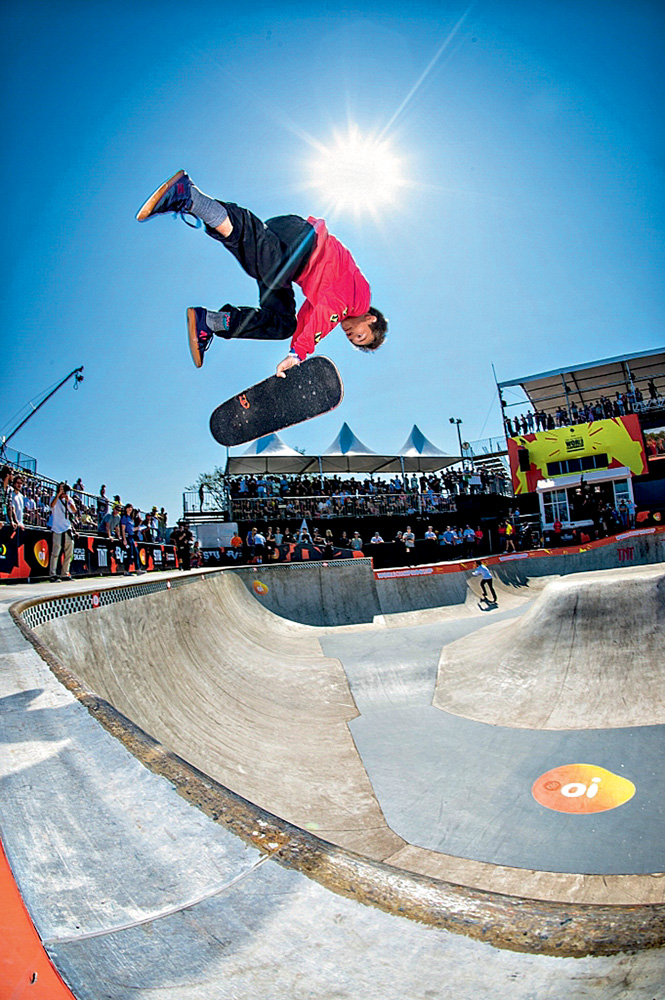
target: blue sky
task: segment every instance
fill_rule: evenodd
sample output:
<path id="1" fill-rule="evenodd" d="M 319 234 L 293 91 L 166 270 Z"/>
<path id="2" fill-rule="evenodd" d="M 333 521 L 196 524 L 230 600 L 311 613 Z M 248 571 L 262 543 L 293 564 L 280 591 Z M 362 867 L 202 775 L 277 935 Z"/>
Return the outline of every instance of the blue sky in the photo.
<path id="1" fill-rule="evenodd" d="M 415 422 L 439 447 L 454 452 L 457 438 L 448 416 L 462 417 L 464 438 L 472 440 L 500 432 L 491 364 L 502 379 L 663 345 L 663 62 L 665 9 L 661 3 L 572 0 L 461 4 L 250 4 L 142 2 L 24 2 L 6 10 L 3 49 L 4 220 L 2 326 L 4 357 L 0 422 L 9 433 L 26 404 L 80 364 L 86 379 L 77 393 L 66 387 L 10 443 L 37 458 L 40 472 L 97 488 L 101 482 L 142 508 L 164 504 L 175 519 L 184 487 L 226 459 L 207 431 L 209 414 L 219 402 L 272 372 L 286 345 L 215 341 L 200 372 L 189 361 L 184 318 L 187 305 L 256 304 L 256 288 L 222 246 L 168 216 L 140 226 L 133 216 L 155 186 L 182 166 L 208 194 L 245 204 L 262 217 L 285 213 L 322 215 L 329 199 L 305 185 L 313 143 L 327 144 L 351 122 L 366 136 L 385 130 L 409 183 L 380 219 L 341 212 L 327 216 L 331 230 L 350 248 L 372 287 L 374 303 L 390 318 L 390 335 L 383 350 L 369 356 L 352 350 L 338 329 L 318 349 L 338 363 L 347 391 L 338 411 L 283 433 L 285 442 L 314 454 L 331 443 L 344 420 L 377 453 L 398 450 Z"/>

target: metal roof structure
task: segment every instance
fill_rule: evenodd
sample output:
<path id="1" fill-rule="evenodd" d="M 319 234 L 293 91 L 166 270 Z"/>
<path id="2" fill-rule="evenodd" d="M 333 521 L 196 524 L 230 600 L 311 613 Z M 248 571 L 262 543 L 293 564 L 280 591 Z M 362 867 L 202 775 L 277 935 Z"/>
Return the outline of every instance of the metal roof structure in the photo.
<path id="1" fill-rule="evenodd" d="M 520 386 L 534 409 L 552 412 L 561 407 L 566 410 L 570 403 L 594 404 L 601 396 L 613 397 L 616 392 L 624 393 L 633 388 L 639 388 L 647 400 L 649 396 L 648 384 L 652 379 L 660 396 L 665 397 L 665 347 L 657 350 L 627 354 L 581 365 L 567 367 L 497 383 L 499 391 L 512 386 Z M 520 405 L 509 402 L 509 406 Z"/>

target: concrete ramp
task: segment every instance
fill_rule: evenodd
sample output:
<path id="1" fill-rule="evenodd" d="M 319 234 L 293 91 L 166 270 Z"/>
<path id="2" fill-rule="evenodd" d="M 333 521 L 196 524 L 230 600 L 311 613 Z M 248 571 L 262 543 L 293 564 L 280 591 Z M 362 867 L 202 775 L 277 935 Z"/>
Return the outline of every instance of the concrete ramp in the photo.
<path id="1" fill-rule="evenodd" d="M 665 661 L 665 569 L 662 565 L 577 574 L 549 583 L 535 601 L 518 619 L 497 623 L 444 647 L 440 657 L 434 704 L 439 709 L 485 723 L 535 729 L 595 729 L 662 724 L 665 714 L 665 689 L 662 666 Z"/>
<path id="2" fill-rule="evenodd" d="M 408 594 L 409 576 L 395 576 L 388 589 L 363 559 L 339 566 L 276 567 L 180 574 L 119 586 L 113 581 L 68 591 L 53 587 L 11 608 L 20 629 L 82 705 L 33 666 L 31 691 L 20 673 L 5 706 L 14 768 L 2 812 L 16 869 L 47 921 L 41 934 L 66 968 L 93 986 L 80 996 L 94 998 L 106 963 L 118 980 L 108 996 L 122 1000 L 153 953 L 145 988 L 157 997 L 230 995 L 227 958 L 237 958 L 239 970 L 268 969 L 267 980 L 246 995 L 304 998 L 299 988 L 274 986 L 274 969 L 287 966 L 299 933 L 318 969 L 323 951 L 310 945 L 312 928 L 329 944 L 345 904 L 360 899 L 351 937 L 371 966 L 362 987 L 341 995 L 429 996 L 433 956 L 448 929 L 505 947 L 557 956 L 613 953 L 661 944 L 664 939 L 662 724 L 606 731 L 593 713 L 604 696 L 600 668 L 593 683 L 569 662 L 587 608 L 589 641 L 605 615 L 594 578 L 607 579 L 614 616 L 608 641 L 624 644 L 640 602 L 657 628 L 641 627 L 641 649 L 658 650 L 662 617 L 660 567 L 572 577 L 546 585 L 547 557 L 498 563 L 499 608 L 482 613 L 467 570 L 441 568 Z M 549 732 L 510 716 L 503 726 L 473 719 L 480 700 L 490 700 L 502 677 L 493 644 L 504 638 L 506 656 L 520 637 L 543 647 L 538 696 L 557 706 L 571 676 L 585 709 L 577 731 Z M 585 761 L 623 775 L 637 787 L 635 796 L 617 809 L 575 818 L 544 806 L 531 794 L 535 779 L 570 761 Z M 469 718 L 440 708 L 442 648 L 462 654 L 468 642 L 485 637 L 482 658 L 457 667 L 458 701 L 467 696 Z M 392 988 L 395 960 L 428 970 L 426 989 Z M 110 732 L 156 774 L 130 767 L 122 789 Z M 335 950 L 331 975 L 317 995 L 337 996 L 336 973 L 347 963 L 350 936 Z M 376 983 L 372 961 L 377 941 L 389 941 L 389 985 Z M 174 791 L 203 810 L 192 823 L 181 808 L 167 814 L 164 802 Z M 180 995 L 173 984 L 188 961 L 200 991 Z M 201 815 L 213 828 L 211 860 L 200 873 L 204 847 Z M 233 830 L 242 846 L 229 839 L 229 862 L 218 875 L 220 838 Z M 68 914 L 46 877 L 52 870 L 67 884 Z M 303 904 L 295 925 L 285 880 L 295 885 Z M 323 885 L 335 891 L 315 912 L 308 903 Z M 216 964 L 209 975 L 203 960 L 212 941 Z M 150 779 L 159 777 L 157 796 L 148 800 Z M 388 915 L 413 917 L 387 928 Z M 159 984 L 161 968 L 168 967 L 172 982 Z M 115 860 L 127 855 L 132 863 L 120 872 Z M 618 656 L 609 683 L 618 681 Z M 640 684 L 637 665 L 630 683 Z"/>
<path id="3" fill-rule="evenodd" d="M 370 558 L 326 562 L 316 561 L 243 567 L 232 571 L 263 607 L 286 619 L 308 625 L 322 627 L 369 623 L 381 612 Z"/>
<path id="4" fill-rule="evenodd" d="M 230 789 L 298 827 L 316 832 L 320 837 L 379 860 L 403 846 L 403 841 L 388 829 L 346 723 L 358 713 L 340 662 L 323 655 L 314 629 L 278 618 L 252 597 L 237 574 L 222 572 L 177 588 L 51 620 L 38 628 L 39 638 L 90 688 L 166 747 Z"/>

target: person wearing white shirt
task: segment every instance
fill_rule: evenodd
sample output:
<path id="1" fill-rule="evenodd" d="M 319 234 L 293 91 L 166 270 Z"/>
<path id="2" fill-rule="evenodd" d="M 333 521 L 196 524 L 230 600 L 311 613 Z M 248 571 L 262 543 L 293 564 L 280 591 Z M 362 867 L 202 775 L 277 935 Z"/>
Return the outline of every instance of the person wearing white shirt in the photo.
<path id="1" fill-rule="evenodd" d="M 482 599 L 489 602 L 487 595 L 487 588 L 489 588 L 493 603 L 498 604 L 497 599 L 493 584 L 493 580 L 492 573 L 482 560 L 477 560 L 476 567 L 472 572 L 471 576 L 479 576 L 481 585 L 482 595 Z"/>
<path id="2" fill-rule="evenodd" d="M 65 483 L 60 483 L 51 504 L 52 549 L 49 570 L 51 583 L 58 580 L 57 570 L 61 549 L 63 550 L 63 561 L 60 579 L 71 579 L 70 568 L 73 556 L 73 540 L 71 518 L 76 512 L 76 506 L 69 494 L 69 486 Z"/>
<path id="3" fill-rule="evenodd" d="M 13 488 L 10 500 L 12 508 L 13 518 L 17 527 L 24 528 L 24 514 L 25 498 L 22 492 L 23 479 L 20 474 L 14 477 L 12 484 Z"/>
<path id="4" fill-rule="evenodd" d="M 377 530 L 371 539 L 371 544 L 377 544 L 385 542 Z"/>

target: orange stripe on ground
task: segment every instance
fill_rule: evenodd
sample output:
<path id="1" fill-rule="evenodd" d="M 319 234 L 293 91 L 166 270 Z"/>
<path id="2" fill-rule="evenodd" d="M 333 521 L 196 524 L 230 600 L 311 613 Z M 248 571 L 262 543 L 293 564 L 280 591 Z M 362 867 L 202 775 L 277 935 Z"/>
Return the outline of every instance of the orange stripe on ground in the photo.
<path id="1" fill-rule="evenodd" d="M 41 940 L 31 920 L 13 877 L 5 852 L 0 841 L 0 1000 L 75 1000 L 74 996 L 65 984 L 51 963 L 42 945 Z"/>

